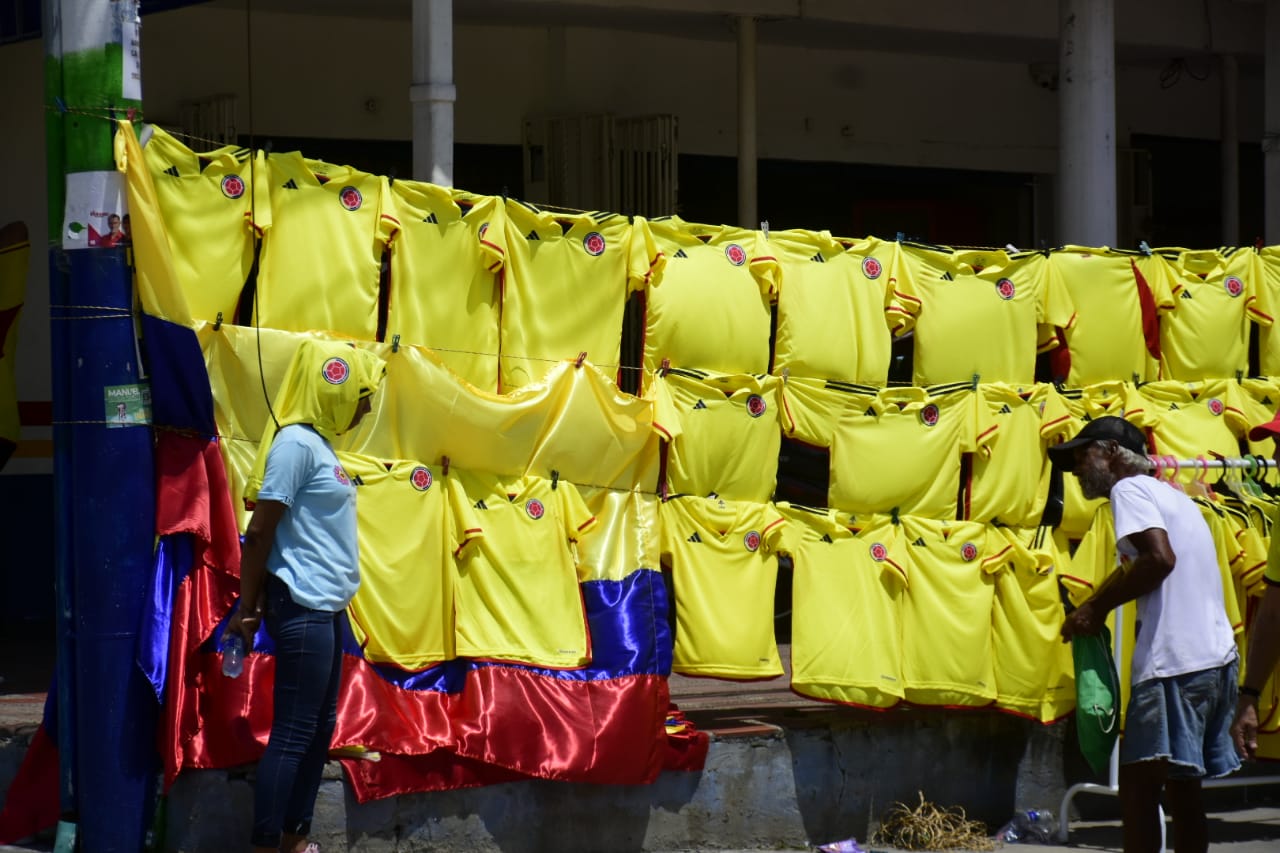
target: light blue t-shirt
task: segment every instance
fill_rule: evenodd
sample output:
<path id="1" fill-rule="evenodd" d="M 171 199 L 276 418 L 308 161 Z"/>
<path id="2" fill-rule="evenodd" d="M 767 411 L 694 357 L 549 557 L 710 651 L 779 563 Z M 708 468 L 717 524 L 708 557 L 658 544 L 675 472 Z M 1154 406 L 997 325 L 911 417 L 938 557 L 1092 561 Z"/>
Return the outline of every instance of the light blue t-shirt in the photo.
<path id="1" fill-rule="evenodd" d="M 346 608 L 359 587 L 356 490 L 328 443 L 309 426 L 296 424 L 283 427 L 276 435 L 269 452 L 263 483 L 256 499 L 278 501 L 290 507 L 278 524 L 268 561 L 268 570 L 286 583 L 296 603 L 316 610 L 338 612 Z"/>

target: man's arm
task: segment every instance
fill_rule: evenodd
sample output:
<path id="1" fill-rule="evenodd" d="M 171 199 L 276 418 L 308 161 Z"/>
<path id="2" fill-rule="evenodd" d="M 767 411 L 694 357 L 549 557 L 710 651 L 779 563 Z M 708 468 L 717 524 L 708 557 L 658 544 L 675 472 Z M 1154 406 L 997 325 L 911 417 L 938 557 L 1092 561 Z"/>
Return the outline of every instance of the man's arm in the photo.
<path id="1" fill-rule="evenodd" d="M 1127 538 L 1137 553 L 1127 567 L 1111 575 L 1092 595 L 1066 618 L 1061 631 L 1064 642 L 1077 634 L 1092 635 L 1101 630 L 1111 610 L 1158 588 L 1174 568 L 1176 560 L 1165 530 L 1161 528 L 1149 528 L 1142 531 L 1130 534 Z"/>
<path id="2" fill-rule="evenodd" d="M 1257 694 L 1280 662 L 1280 585 L 1270 584 L 1267 588 L 1249 631 L 1249 644 L 1244 681 L 1239 695 L 1236 714 L 1231 731 L 1237 750 L 1242 757 L 1255 758 L 1257 749 Z"/>
<path id="3" fill-rule="evenodd" d="M 281 501 L 262 500 L 257 502 L 245 533 L 241 556 L 240 607 L 230 623 L 229 628 L 240 632 L 245 639 L 246 649 L 252 648 L 253 638 L 260 624 L 264 606 L 263 594 L 267 573 L 267 561 L 274 539 L 276 528 L 289 507 Z"/>

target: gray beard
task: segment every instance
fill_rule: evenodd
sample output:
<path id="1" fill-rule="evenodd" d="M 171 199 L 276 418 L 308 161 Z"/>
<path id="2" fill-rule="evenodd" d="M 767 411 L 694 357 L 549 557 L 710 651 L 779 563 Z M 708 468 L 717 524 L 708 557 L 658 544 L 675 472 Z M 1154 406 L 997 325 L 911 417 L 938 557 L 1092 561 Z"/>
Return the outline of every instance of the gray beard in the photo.
<path id="1" fill-rule="evenodd" d="M 1109 472 L 1087 471 L 1077 477 L 1083 494 L 1087 499 L 1104 498 L 1109 497 L 1110 489 L 1112 484 Z"/>

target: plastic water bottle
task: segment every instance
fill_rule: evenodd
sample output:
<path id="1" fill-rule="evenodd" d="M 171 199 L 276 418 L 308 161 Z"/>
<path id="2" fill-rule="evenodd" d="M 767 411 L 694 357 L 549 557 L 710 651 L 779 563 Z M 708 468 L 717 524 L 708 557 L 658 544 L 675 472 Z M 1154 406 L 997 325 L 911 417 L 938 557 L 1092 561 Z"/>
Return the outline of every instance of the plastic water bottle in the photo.
<path id="1" fill-rule="evenodd" d="M 1056 821 L 1051 811 L 1034 809 L 1019 813 L 997 833 L 996 839 L 1006 843 L 1052 843 L 1056 829 Z"/>
<path id="2" fill-rule="evenodd" d="M 243 638 L 239 633 L 231 633 L 224 641 L 223 649 L 222 672 L 224 676 L 231 678 L 237 678 L 243 673 L 245 646 Z"/>

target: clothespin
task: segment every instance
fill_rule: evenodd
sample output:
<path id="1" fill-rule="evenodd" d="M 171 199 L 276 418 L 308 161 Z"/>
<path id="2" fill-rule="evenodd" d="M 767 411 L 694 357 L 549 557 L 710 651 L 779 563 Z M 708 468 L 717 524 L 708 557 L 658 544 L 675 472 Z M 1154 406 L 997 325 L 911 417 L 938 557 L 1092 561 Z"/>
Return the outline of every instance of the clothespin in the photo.
<path id="1" fill-rule="evenodd" d="M 446 455 L 442 457 L 442 472 L 443 476 L 448 476 L 450 468 L 450 457 Z"/>
<path id="2" fill-rule="evenodd" d="M 659 485 L 659 494 L 660 500 L 665 502 L 669 496 L 669 490 L 667 482 L 664 480 Z"/>
<path id="3" fill-rule="evenodd" d="M 1142 240 L 1139 244 L 1139 251 L 1145 256 L 1151 256 L 1152 252 L 1146 240 Z"/>
<path id="4" fill-rule="evenodd" d="M 215 331 L 219 331 L 221 327 L 223 320 L 223 312 L 219 311 L 217 314 L 215 322 L 213 329 Z"/>
<path id="5" fill-rule="evenodd" d="M 392 342 L 392 353 L 398 353 L 399 348 L 401 335 L 397 333 L 393 335 Z"/>
<path id="6" fill-rule="evenodd" d="M 671 367 L 670 359 L 663 357 L 659 371 L 659 376 L 666 376 Z"/>
<path id="7" fill-rule="evenodd" d="M 1244 371 L 1240 369 L 1237 369 L 1235 375 L 1238 384 L 1242 384 L 1243 377 Z"/>
<path id="8" fill-rule="evenodd" d="M 557 487 L 560 474 L 559 474 L 558 470 L 551 470 L 551 489 L 554 491 Z"/>
<path id="9" fill-rule="evenodd" d="M 782 384 L 786 385 L 789 379 L 790 373 L 789 367 L 784 367 L 781 374 Z"/>
<path id="10" fill-rule="evenodd" d="M 581 368 L 587 356 L 587 352 L 585 351 L 580 352 L 575 361 L 575 368 Z"/>
<path id="11" fill-rule="evenodd" d="M 1006 250 L 1011 253 L 1015 253 L 1015 254 L 1019 251 L 1015 245 L 1011 243 L 1007 243 L 1005 247 Z"/>
<path id="12" fill-rule="evenodd" d="M 505 205 L 508 200 L 508 188 L 504 185 L 501 190 L 501 197 Z"/>
<path id="13" fill-rule="evenodd" d="M 389 170 L 387 177 L 388 177 L 388 185 L 389 187 L 393 185 L 396 179 L 396 170 L 393 168 Z"/>
<path id="14" fill-rule="evenodd" d="M 54 96 L 54 105 L 58 112 L 63 113 L 67 113 L 68 109 L 63 99 L 59 96 Z"/>
<path id="15" fill-rule="evenodd" d="M 894 526 L 898 526 L 900 524 L 899 513 L 899 508 L 895 506 L 891 511 L 891 521 Z"/>
<path id="16" fill-rule="evenodd" d="M 903 231 L 897 231 L 895 241 L 899 243 L 903 242 L 905 238 L 905 235 Z"/>
<path id="17" fill-rule="evenodd" d="M 135 120 L 137 113 L 137 107 L 129 107 L 126 111 L 127 118 L 131 123 Z"/>
<path id="18" fill-rule="evenodd" d="M 764 238 L 767 242 L 769 239 L 769 222 L 766 220 L 762 220 L 760 224 L 761 230 Z"/>
<path id="19" fill-rule="evenodd" d="M 976 372 L 971 376 L 971 390 L 977 391 L 979 386 L 980 380 L 980 374 Z"/>
<path id="20" fill-rule="evenodd" d="M 265 154 L 269 155 L 272 153 L 273 145 L 273 141 L 269 138 L 265 143 L 263 150 Z"/>

